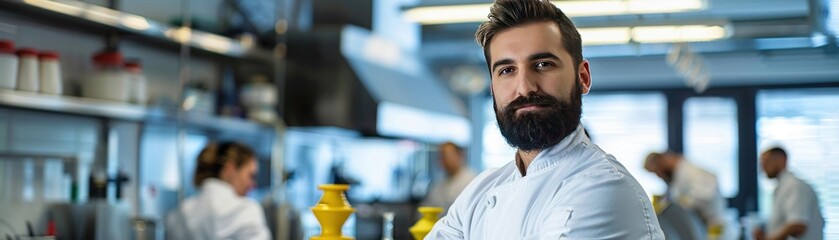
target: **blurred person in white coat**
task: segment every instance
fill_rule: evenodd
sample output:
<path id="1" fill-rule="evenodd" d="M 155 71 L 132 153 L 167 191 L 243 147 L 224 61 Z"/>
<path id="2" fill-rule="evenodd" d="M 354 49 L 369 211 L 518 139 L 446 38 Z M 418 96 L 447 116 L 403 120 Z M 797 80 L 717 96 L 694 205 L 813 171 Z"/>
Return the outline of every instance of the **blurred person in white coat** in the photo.
<path id="1" fill-rule="evenodd" d="M 585 135 L 580 120 L 582 112 L 582 94 L 588 93 L 592 83 L 588 60 L 583 60 L 580 34 L 569 18 L 551 2 L 546 0 L 497 0 L 490 8 L 488 20 L 480 25 L 475 38 L 483 48 L 491 78 L 491 92 L 500 131 L 509 144 L 518 150 L 509 163 L 498 169 L 487 170 L 474 179 L 458 197 L 445 216 L 436 223 L 425 239 L 664 239 L 663 235 L 651 204 L 642 187 L 619 162 L 590 141 Z"/>
<path id="2" fill-rule="evenodd" d="M 228 142 L 220 144 L 210 144 L 203 150 L 198 157 L 193 183 L 201 188 L 197 195 L 187 199 L 175 210 L 167 216 L 167 239 L 183 240 L 192 239 L 200 239 L 213 240 L 218 239 L 267 240 L 271 238 L 262 207 L 256 202 L 245 197 L 246 193 L 255 186 L 254 178 L 258 170 L 258 163 L 252 149 L 239 143 Z"/>
<path id="3" fill-rule="evenodd" d="M 669 186 L 664 200 L 678 204 L 682 207 L 696 214 L 700 218 L 707 228 L 707 233 L 720 236 L 726 224 L 725 215 L 726 203 L 721 194 L 717 178 L 714 174 L 696 165 L 685 159 L 683 155 L 674 152 L 654 153 L 649 154 L 646 158 L 644 165 L 645 169 L 656 174 Z"/>
<path id="4" fill-rule="evenodd" d="M 439 183 L 435 183 L 422 203 L 423 206 L 431 206 L 440 207 L 447 211 L 457 197 L 475 177 L 477 175 L 464 164 L 464 151 L 458 146 L 451 142 L 445 142 L 439 146 L 439 162 L 446 174 L 446 178 Z"/>
<path id="5" fill-rule="evenodd" d="M 777 180 L 778 184 L 773 194 L 773 204 L 766 230 L 756 229 L 753 234 L 756 240 L 782 240 L 787 239 L 810 240 L 823 240 L 824 219 L 821 212 L 817 195 L 811 186 L 787 170 L 787 156 L 786 151 L 779 147 L 775 147 L 763 152 L 760 157 L 760 163 L 768 178 Z"/>

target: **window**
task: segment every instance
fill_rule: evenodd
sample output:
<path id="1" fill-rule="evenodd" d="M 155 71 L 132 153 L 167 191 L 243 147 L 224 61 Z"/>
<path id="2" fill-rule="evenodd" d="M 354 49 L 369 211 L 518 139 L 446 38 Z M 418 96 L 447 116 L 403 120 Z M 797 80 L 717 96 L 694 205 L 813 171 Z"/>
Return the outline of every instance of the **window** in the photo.
<path id="1" fill-rule="evenodd" d="M 715 174 L 717 178 L 722 196 L 730 198 L 736 196 L 739 190 L 738 157 L 738 140 L 737 107 L 734 99 L 718 97 L 694 97 L 687 99 L 684 105 L 684 153 L 687 160 Z"/>
<path id="2" fill-rule="evenodd" d="M 487 169 L 498 168 L 503 166 L 514 159 L 516 149 L 508 145 L 506 141 L 500 132 L 495 116 L 495 112 L 493 108 L 493 102 L 492 97 L 488 97 L 486 102 L 484 114 L 485 123 L 483 127 L 483 137 L 482 142 L 483 148 L 482 159 L 484 168 Z"/>
<path id="3" fill-rule="evenodd" d="M 666 100 L 663 94 L 651 93 L 649 94 L 591 94 L 583 97 L 583 123 L 592 139 L 592 141 L 623 164 L 638 181 L 649 195 L 656 194 L 664 194 L 666 190 L 666 184 L 654 174 L 646 171 L 643 166 L 646 155 L 653 151 L 662 151 L 667 149 L 667 135 Z"/>
<path id="4" fill-rule="evenodd" d="M 813 186 L 819 197 L 822 212 L 826 222 L 824 231 L 826 239 L 839 239 L 839 190 L 839 179 L 833 176 L 839 176 L 839 142 L 839 111 L 836 105 L 839 100 L 839 88 L 826 89 L 768 90 L 759 92 L 757 99 L 757 115 L 758 152 L 777 145 L 785 148 L 789 156 L 788 169 Z M 772 193 L 774 186 L 773 182 L 766 179 L 765 174 L 759 174 L 760 181 L 759 192 L 760 211 L 764 217 L 768 216 L 771 206 Z"/>

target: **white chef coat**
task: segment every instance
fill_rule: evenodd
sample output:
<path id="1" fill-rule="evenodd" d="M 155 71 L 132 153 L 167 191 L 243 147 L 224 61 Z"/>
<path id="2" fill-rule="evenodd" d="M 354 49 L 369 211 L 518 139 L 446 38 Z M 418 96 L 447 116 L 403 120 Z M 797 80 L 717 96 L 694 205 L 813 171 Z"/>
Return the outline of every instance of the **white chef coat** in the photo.
<path id="1" fill-rule="evenodd" d="M 674 172 L 673 179 L 668 188 L 669 199 L 677 203 L 682 207 L 695 213 L 701 218 L 706 225 L 715 225 L 713 224 L 725 225 L 724 211 L 727 205 L 720 192 L 717 179 L 715 175 L 693 164 L 686 160 L 682 159 L 678 164 Z"/>
<path id="2" fill-rule="evenodd" d="M 198 195 L 184 201 L 179 208 L 170 213 L 167 217 L 167 239 L 185 240 L 190 239 L 197 239 L 218 240 L 222 239 L 263 240 L 269 240 L 271 236 L 266 224 L 263 210 L 259 204 L 249 199 L 238 196 L 230 184 L 224 181 L 213 178 L 207 178 L 202 184 Z"/>
<path id="3" fill-rule="evenodd" d="M 781 229 L 784 225 L 795 222 L 805 224 L 807 228 L 806 232 L 799 238 L 790 238 L 788 239 L 811 240 L 819 240 L 823 239 L 823 234 L 824 220 L 820 211 L 818 199 L 816 194 L 812 187 L 795 176 L 791 173 L 784 170 L 777 175 L 778 184 L 773 195 L 772 211 L 767 226 L 766 234 L 772 234 Z"/>
<path id="4" fill-rule="evenodd" d="M 433 206 L 440 207 L 446 210 L 451 206 L 458 196 L 475 177 L 476 176 L 474 172 L 466 167 L 464 167 L 452 176 L 434 185 L 423 203 L 422 206 Z"/>
<path id="5" fill-rule="evenodd" d="M 486 171 L 473 180 L 455 202 L 446 216 L 437 222 L 425 239 L 524 239 L 665 239 L 647 195 L 638 183 L 622 165 L 591 142 L 583 133 L 582 126 L 578 126 L 577 130 L 565 138 L 558 145 L 541 151 L 528 167 L 523 177 L 516 165 L 511 162 L 499 169 Z"/>

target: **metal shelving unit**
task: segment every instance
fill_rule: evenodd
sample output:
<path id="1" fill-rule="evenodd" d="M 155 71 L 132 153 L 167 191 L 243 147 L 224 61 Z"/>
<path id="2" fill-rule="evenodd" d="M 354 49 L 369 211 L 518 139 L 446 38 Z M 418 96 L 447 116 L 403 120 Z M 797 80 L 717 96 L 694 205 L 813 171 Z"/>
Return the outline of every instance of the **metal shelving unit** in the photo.
<path id="1" fill-rule="evenodd" d="M 143 138 L 148 136 L 155 125 L 163 125 L 168 135 L 171 128 L 175 144 L 178 175 L 179 179 L 187 172 L 185 151 L 188 132 L 214 138 L 265 139 L 271 137 L 270 168 L 266 168 L 274 181 L 282 171 L 282 153 L 275 149 L 280 149 L 283 125 L 281 120 L 275 124 L 267 124 L 239 118 L 185 110 L 180 104 L 163 106 L 148 106 L 73 96 L 44 94 L 4 89 L 0 89 L 0 108 L 17 109 L 38 112 L 48 112 L 96 119 L 98 124 L 97 146 L 91 151 L 93 161 L 88 163 L 89 169 L 105 168 L 111 176 L 119 171 L 109 167 L 123 165 L 135 182 L 140 183 L 141 162 L 147 153 L 143 151 Z M 114 47 L 123 39 L 145 46 L 157 48 L 179 55 L 179 73 L 172 85 L 179 93 L 174 102 L 182 102 L 184 85 L 190 78 L 189 72 L 191 58 L 207 59 L 220 65 L 243 65 L 253 67 L 276 68 L 284 63 L 273 50 L 261 48 L 257 44 L 191 28 L 190 20 L 186 17 L 183 27 L 170 25 L 138 15 L 76 0 L 0 0 L 0 14 L 53 27 L 62 27 L 70 31 L 84 35 L 104 37 L 103 46 Z M 88 159 L 34 152 L 0 152 L 0 158 L 17 159 L 61 159 L 65 162 L 75 163 Z M 134 204 L 132 214 L 138 215 L 142 200 L 140 184 L 126 187 L 126 191 L 134 193 L 129 202 Z M 183 11 L 180 16 L 187 16 L 190 2 L 194 4 L 201 1 L 186 0 L 181 2 Z M 183 199 L 188 181 L 182 181 L 177 190 L 179 199 Z M 124 155 L 119 142 L 127 145 Z M 115 6 L 116 0 L 109 0 L 109 6 Z M 124 159 L 115 156 L 129 156 Z"/>
<path id="2" fill-rule="evenodd" d="M 0 11 L 6 11 L 16 13 L 23 13 L 48 18 L 63 24 L 79 23 L 83 25 L 110 29 L 156 42 L 173 45 L 185 44 L 196 50 L 226 57 L 263 62 L 271 62 L 273 57 L 271 51 L 260 48 L 251 44 L 241 42 L 237 40 L 215 34 L 184 27 L 179 27 L 157 22 L 138 15 L 123 12 L 92 4 L 79 1 L 24 0 L 0 0 Z"/>
<path id="3" fill-rule="evenodd" d="M 67 96 L 52 95 L 10 90 L 0 88 L 0 106 L 16 108 L 62 113 L 103 118 L 143 122 L 154 121 L 174 121 L 178 120 L 177 114 L 172 110 L 149 108 L 142 106 L 96 99 Z M 236 118 L 226 117 L 220 117 L 204 113 L 192 112 L 186 112 L 182 118 L 186 124 L 206 129 L 229 132 L 250 133 L 257 133 L 263 131 L 273 131 L 273 126 Z"/>

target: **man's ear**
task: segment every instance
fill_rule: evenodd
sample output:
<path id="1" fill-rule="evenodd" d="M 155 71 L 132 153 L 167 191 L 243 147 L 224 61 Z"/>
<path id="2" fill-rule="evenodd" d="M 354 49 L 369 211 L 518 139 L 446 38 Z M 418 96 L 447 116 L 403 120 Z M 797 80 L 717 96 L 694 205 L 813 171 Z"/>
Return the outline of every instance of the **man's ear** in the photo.
<path id="1" fill-rule="evenodd" d="M 579 72 L 578 78 L 580 79 L 582 94 L 587 94 L 590 90 L 592 82 L 590 70 L 589 66 L 589 62 L 587 60 L 583 60 L 578 66 Z"/>

